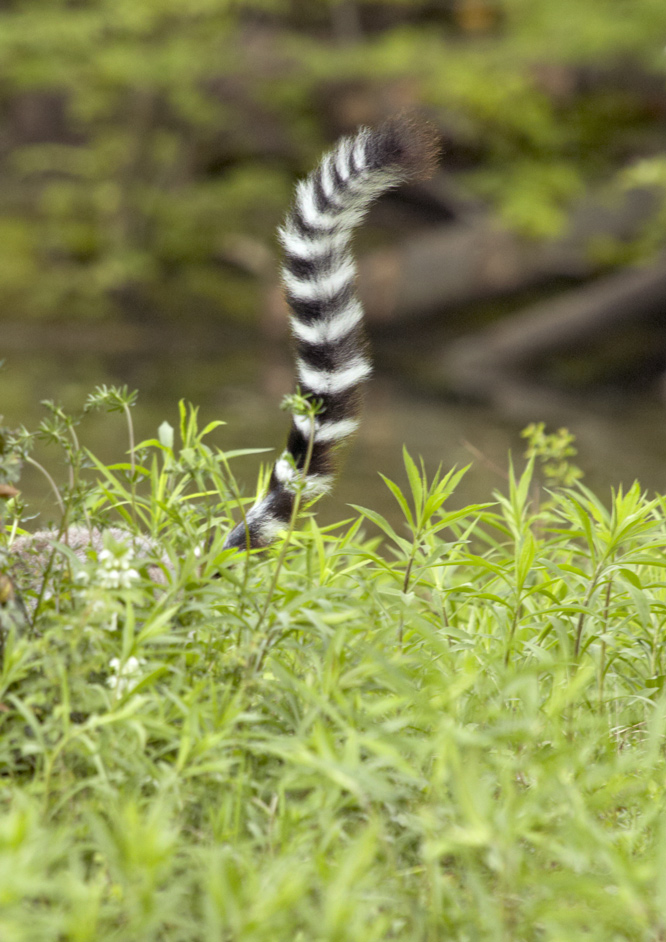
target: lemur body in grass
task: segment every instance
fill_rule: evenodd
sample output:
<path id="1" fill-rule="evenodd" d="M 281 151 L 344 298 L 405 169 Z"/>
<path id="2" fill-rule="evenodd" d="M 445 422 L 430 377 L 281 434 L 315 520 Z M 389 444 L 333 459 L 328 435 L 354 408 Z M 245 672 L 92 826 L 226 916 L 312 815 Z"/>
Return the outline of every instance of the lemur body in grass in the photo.
<path id="1" fill-rule="evenodd" d="M 433 172 L 437 157 L 436 134 L 427 124 L 399 117 L 374 129 L 362 128 L 354 135 L 341 139 L 309 176 L 299 183 L 292 208 L 278 234 L 284 250 L 283 278 L 296 354 L 296 380 L 301 392 L 319 403 L 314 419 L 294 414 L 285 450 L 274 465 L 266 493 L 229 533 L 224 547 L 255 550 L 270 545 L 290 521 L 297 492 L 308 499 L 327 492 L 333 483 L 335 450 L 358 428 L 360 388 L 371 372 L 363 335 L 363 310 L 355 288 L 356 268 L 351 249 L 352 234 L 362 221 L 371 203 L 385 192 L 407 181 L 426 178 Z M 16 540 L 11 551 L 16 558 L 31 555 L 33 571 L 38 556 L 50 554 L 57 533 L 46 530 Z M 76 556 L 85 559 L 89 549 L 102 549 L 102 531 L 71 527 L 61 538 Z M 150 554 L 150 539 L 144 538 L 138 549 Z M 111 527 L 112 537 L 122 540 L 124 532 Z"/>

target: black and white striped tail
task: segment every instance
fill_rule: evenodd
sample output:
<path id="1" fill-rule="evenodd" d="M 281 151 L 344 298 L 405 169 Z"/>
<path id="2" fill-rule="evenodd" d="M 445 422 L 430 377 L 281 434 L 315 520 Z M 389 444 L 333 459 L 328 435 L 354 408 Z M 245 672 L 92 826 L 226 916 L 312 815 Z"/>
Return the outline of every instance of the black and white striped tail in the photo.
<path id="1" fill-rule="evenodd" d="M 374 198 L 407 180 L 430 176 L 438 153 L 432 128 L 400 117 L 375 129 L 362 128 L 352 137 L 344 138 L 298 186 L 293 207 L 279 233 L 285 253 L 283 275 L 296 349 L 296 377 L 302 393 L 323 403 L 313 423 L 308 417 L 294 415 L 285 451 L 273 467 L 267 495 L 256 503 L 228 536 L 224 546 L 253 549 L 269 545 L 289 521 L 298 489 L 309 499 L 328 491 L 333 481 L 335 447 L 358 428 L 359 388 L 372 372 L 366 355 L 362 329 L 363 311 L 355 289 L 356 266 L 351 251 L 351 237 Z M 308 463 L 308 447 L 312 433 L 314 438 Z"/>

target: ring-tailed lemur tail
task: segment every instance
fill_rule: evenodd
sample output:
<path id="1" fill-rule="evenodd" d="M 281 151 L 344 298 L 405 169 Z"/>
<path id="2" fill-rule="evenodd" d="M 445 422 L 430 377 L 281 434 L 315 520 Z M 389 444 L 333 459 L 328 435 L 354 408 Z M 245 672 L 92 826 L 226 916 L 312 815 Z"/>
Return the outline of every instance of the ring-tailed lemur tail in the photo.
<path id="1" fill-rule="evenodd" d="M 359 387 L 372 371 L 364 352 L 363 311 L 355 289 L 356 270 L 350 247 L 353 231 L 361 222 L 371 202 L 386 191 L 407 180 L 427 178 L 435 169 L 438 151 L 435 132 L 430 126 L 399 117 L 375 129 L 361 128 L 354 136 L 342 139 L 311 174 L 297 186 L 294 205 L 279 233 L 285 253 L 283 277 L 290 314 L 290 323 L 295 342 L 297 379 L 302 393 L 322 403 L 314 421 L 304 416 L 294 415 L 285 451 L 273 467 L 266 496 L 258 501 L 225 540 L 225 548 L 258 548 L 268 546 L 289 522 L 298 489 L 309 499 L 327 491 L 332 484 L 334 450 L 358 427 Z"/>

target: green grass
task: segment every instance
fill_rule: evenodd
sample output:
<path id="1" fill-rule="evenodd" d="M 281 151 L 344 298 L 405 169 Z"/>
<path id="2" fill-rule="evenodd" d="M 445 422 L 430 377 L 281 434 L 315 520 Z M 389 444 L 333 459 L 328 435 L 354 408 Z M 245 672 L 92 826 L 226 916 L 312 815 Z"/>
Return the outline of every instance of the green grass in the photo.
<path id="1" fill-rule="evenodd" d="M 156 587 L 133 549 L 108 539 L 105 552 L 81 562 L 64 551 L 52 554 L 46 577 L 23 589 L 31 620 L 11 604 L 2 611 L 4 648 L 0 678 L 0 941 L 5 942 L 176 942 L 438 940 L 524 942 L 662 940 L 666 939 L 666 790 L 664 664 L 666 525 L 664 498 L 648 499 L 637 485 L 605 502 L 574 481 L 567 440 L 532 431 L 532 458 L 487 505 L 449 510 L 458 472 L 429 481 L 406 453 L 406 493 L 387 481 L 405 515 L 405 526 L 396 529 L 370 510 L 334 529 L 321 530 L 311 517 L 290 530 L 287 542 L 262 556 L 231 556 L 221 545 L 237 503 L 227 458 L 208 450 L 193 413 L 183 410 L 180 448 L 167 424 L 154 442 L 139 445 L 131 460 L 105 469 L 79 447 L 73 420 L 54 409 L 41 434 L 64 447 L 71 473 L 60 493 L 67 523 L 119 524 L 155 539 L 153 562 L 168 559 L 166 586 Z M 90 403 L 131 413 L 124 392 L 102 390 Z M 3 456 L 7 476 L 17 477 L 11 455 L 28 452 L 32 439 L 23 434 Z M 17 498 L 6 506 L 5 542 L 17 533 Z"/>

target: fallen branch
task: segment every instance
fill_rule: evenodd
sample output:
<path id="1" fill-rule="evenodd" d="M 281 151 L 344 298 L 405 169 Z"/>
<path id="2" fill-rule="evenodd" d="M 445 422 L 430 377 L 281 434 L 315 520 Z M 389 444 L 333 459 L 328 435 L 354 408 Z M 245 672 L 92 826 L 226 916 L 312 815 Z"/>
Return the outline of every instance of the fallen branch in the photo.
<path id="1" fill-rule="evenodd" d="M 474 335 L 463 338 L 448 346 L 442 361 L 442 369 L 448 384 L 459 393 L 485 399 L 495 399 L 500 388 L 521 383 L 520 375 L 533 371 L 548 357 L 589 346 L 601 345 L 611 333 L 625 326 L 647 321 L 663 311 L 666 301 L 666 257 L 651 267 L 613 273 L 558 297 L 532 306 Z"/>
<path id="2" fill-rule="evenodd" d="M 629 191 L 621 203 L 609 206 L 596 202 L 581 204 L 573 214 L 568 232 L 554 242 L 533 242 L 503 229 L 489 215 L 472 214 L 451 225 L 430 229 L 426 233 L 406 240 L 400 246 L 375 252 L 361 261 L 359 274 L 359 288 L 369 321 L 396 322 L 496 297 L 509 295 L 558 278 L 584 279 L 593 276 L 601 268 L 589 249 L 595 240 L 632 240 L 655 210 L 655 197 L 649 190 Z"/>

